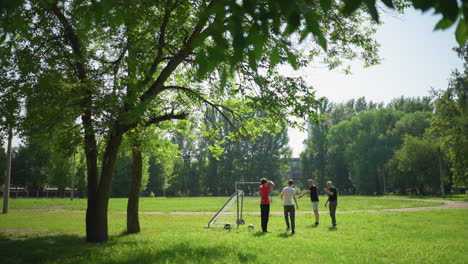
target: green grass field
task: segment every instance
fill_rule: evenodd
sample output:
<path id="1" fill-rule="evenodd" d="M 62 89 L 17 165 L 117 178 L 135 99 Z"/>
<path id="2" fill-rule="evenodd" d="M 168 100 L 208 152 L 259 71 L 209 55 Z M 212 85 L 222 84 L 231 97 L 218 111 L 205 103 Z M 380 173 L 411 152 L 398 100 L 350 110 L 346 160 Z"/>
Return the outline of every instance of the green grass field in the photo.
<path id="1" fill-rule="evenodd" d="M 253 223 L 256 227 L 251 231 L 245 226 L 231 230 L 202 228 L 210 218 L 205 216 L 160 214 L 141 216 L 142 233 L 135 235 L 121 235 L 125 228 L 125 215 L 114 211 L 109 216 L 109 230 L 111 237 L 109 243 L 91 244 L 84 242 L 84 212 L 12 212 L 6 215 L 0 215 L 0 229 L 14 229 L 16 232 L 3 232 L 3 239 L 29 239 L 0 242 L 0 258 L 3 263 L 195 263 L 446 263 L 468 263 L 468 209 L 376 214 L 357 213 L 337 215 L 338 229 L 328 230 L 329 216 L 322 216 L 322 224 L 315 228 L 309 226 L 313 218 L 309 215 L 297 216 L 297 232 L 294 236 L 284 232 L 283 217 L 273 215 L 270 220 L 270 233 L 265 234 L 258 232 L 260 217 L 246 216 L 247 224 Z M 29 230 L 27 234 L 16 233 L 23 229 Z"/>
<path id="2" fill-rule="evenodd" d="M 216 211 L 227 201 L 228 197 L 190 197 L 186 198 L 140 198 L 140 211 L 152 212 L 156 211 L 165 212 L 175 211 L 186 212 Z M 353 210 L 374 210 L 417 207 L 434 206 L 441 205 L 441 203 L 387 199 L 383 199 L 379 197 L 355 196 L 342 196 L 339 200 L 339 205 L 338 210 L 342 211 Z M 75 199 L 73 202 L 68 199 L 10 199 L 10 209 L 54 209 L 77 210 L 86 210 L 87 199 Z M 127 199 L 123 198 L 112 198 L 109 203 L 109 211 L 126 211 L 127 203 Z M 245 197 L 244 202 L 244 211 L 259 211 L 259 197 Z M 312 210 L 310 200 L 307 196 L 299 200 L 300 209 L 308 211 Z M 280 198 L 277 196 L 272 198 L 271 211 L 283 211 Z M 321 202 L 321 206 L 320 210 L 327 210 L 323 205 L 327 199 L 324 196 L 320 197 Z"/>

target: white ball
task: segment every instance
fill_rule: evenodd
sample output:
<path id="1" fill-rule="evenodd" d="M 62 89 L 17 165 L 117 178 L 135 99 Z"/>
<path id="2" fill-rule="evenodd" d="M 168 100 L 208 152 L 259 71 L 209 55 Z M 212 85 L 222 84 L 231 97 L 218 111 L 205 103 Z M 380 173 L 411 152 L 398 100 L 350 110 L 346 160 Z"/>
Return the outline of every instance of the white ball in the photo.
<path id="1" fill-rule="evenodd" d="M 251 223 L 248 227 L 248 228 L 253 229 L 254 227 L 253 223 L 252 225 Z"/>

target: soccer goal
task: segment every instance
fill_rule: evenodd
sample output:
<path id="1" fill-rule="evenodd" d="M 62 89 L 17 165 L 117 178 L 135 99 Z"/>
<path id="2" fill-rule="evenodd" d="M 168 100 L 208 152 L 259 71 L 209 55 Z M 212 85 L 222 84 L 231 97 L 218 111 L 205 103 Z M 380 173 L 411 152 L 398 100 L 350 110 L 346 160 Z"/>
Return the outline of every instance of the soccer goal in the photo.
<path id="1" fill-rule="evenodd" d="M 230 229 L 235 226 L 238 227 L 246 222 L 243 219 L 243 211 L 244 191 L 238 188 L 244 184 L 260 184 L 257 182 L 235 182 L 235 191 L 230 197 L 227 201 L 218 211 L 211 220 L 207 224 L 206 228 L 211 228 L 216 227 L 221 228 Z"/>

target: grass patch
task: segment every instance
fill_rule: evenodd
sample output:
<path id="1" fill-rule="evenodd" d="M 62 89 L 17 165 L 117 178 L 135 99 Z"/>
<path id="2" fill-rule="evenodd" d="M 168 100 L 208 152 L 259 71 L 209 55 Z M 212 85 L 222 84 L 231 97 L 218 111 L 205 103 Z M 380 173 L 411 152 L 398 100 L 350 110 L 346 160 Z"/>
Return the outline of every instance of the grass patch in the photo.
<path id="1" fill-rule="evenodd" d="M 182 197 L 172 198 L 159 197 L 155 198 L 141 198 L 139 203 L 140 205 L 140 211 L 159 211 L 163 212 L 178 211 L 192 211 L 196 212 L 207 211 L 217 211 L 226 201 L 228 197 Z M 404 208 L 434 206 L 443 204 L 439 203 L 420 201 L 414 201 L 383 199 L 378 197 L 360 196 L 340 196 L 339 201 L 338 210 L 344 211 L 351 210 L 374 210 Z M 10 199 L 10 209 L 53 209 L 62 208 L 68 210 L 86 210 L 87 203 L 87 199 L 74 199 L 76 200 L 54 198 L 48 199 L 42 198 L 31 198 L 27 199 Z M 109 202 L 109 211 L 126 211 L 127 203 L 127 198 L 112 198 Z M 259 211 L 259 197 L 245 197 L 244 202 L 244 211 Z M 305 197 L 298 200 L 301 211 L 302 210 L 308 211 L 312 210 L 309 198 Z M 272 198 L 271 211 L 282 211 L 283 209 L 280 198 L 276 196 Z M 321 202 L 319 210 L 327 210 L 324 206 L 326 198 L 323 196 L 320 197 Z"/>
<path id="2" fill-rule="evenodd" d="M 91 244 L 84 242 L 84 212 L 72 212 L 51 213 L 43 212 L 12 212 L 6 215 L 0 215 L 0 229 L 24 229 L 43 230 L 57 235 L 45 237 L 35 237 L 22 241 L 9 240 L 0 242 L 0 257 L 3 263 L 189 263 L 359 263 L 445 263 L 448 259 L 452 263 L 468 263 L 468 239 L 468 210 L 438 210 L 432 211 L 374 214 L 358 213 L 337 215 L 338 227 L 335 231 L 327 228 L 331 218 L 326 215 L 321 216 L 321 225 L 316 228 L 309 227 L 313 220 L 311 215 L 297 215 L 296 235 L 284 232 L 284 218 L 279 216 L 271 216 L 269 228 L 271 233 L 265 234 L 258 232 L 261 218 L 254 216 L 246 216 L 246 224 L 255 224 L 255 229 L 249 230 L 246 225 L 238 229 L 227 230 L 221 229 L 203 229 L 210 217 L 193 215 L 141 215 L 142 233 L 134 235 L 122 235 L 125 225 L 125 214 L 114 212 L 109 213 L 109 225 L 110 241 L 106 243 Z"/>

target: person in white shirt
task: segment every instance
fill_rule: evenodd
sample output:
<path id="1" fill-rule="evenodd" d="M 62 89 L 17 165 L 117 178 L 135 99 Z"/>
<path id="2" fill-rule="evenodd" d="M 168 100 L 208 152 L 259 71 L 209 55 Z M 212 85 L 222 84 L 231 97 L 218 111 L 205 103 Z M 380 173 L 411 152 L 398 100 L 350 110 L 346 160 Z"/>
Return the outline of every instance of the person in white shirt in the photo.
<path id="1" fill-rule="evenodd" d="M 281 196 L 283 203 L 285 220 L 287 228 L 286 231 L 287 231 L 291 230 L 293 235 L 295 232 L 295 205 L 297 210 L 299 209 L 295 194 L 295 190 L 292 186 L 293 184 L 293 180 L 289 180 L 288 182 L 288 186 L 283 188 L 282 193 L 281 191 Z M 289 220 L 289 218 L 291 221 L 291 226 Z"/>

